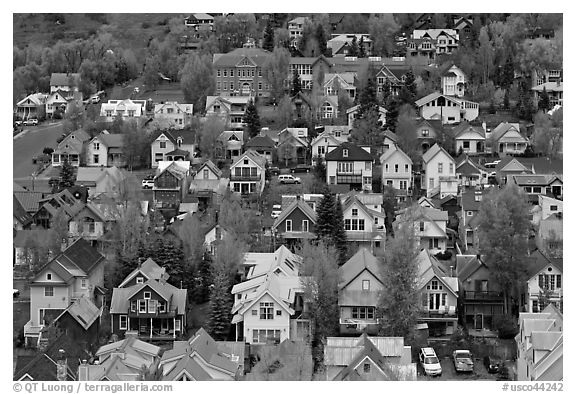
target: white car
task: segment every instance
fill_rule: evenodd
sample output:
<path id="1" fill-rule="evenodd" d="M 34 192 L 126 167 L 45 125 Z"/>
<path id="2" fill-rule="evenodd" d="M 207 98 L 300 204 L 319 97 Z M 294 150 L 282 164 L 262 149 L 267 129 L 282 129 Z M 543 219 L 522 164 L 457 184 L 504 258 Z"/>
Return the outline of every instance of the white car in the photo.
<path id="1" fill-rule="evenodd" d="M 29 126 L 33 126 L 38 125 L 38 119 L 28 119 L 23 122 L 23 125 Z"/>
<path id="2" fill-rule="evenodd" d="M 301 183 L 301 179 L 299 177 L 295 177 L 292 175 L 279 175 L 278 177 L 279 183 L 284 184 L 299 184 Z"/>
<path id="3" fill-rule="evenodd" d="M 442 369 L 438 358 L 433 348 L 429 347 L 421 348 L 419 355 L 419 358 L 425 374 L 431 376 L 440 376 L 442 373 Z"/>
<path id="4" fill-rule="evenodd" d="M 154 179 L 147 178 L 142 180 L 142 188 L 145 189 L 152 189 L 154 185 Z"/>
<path id="5" fill-rule="evenodd" d="M 279 217 L 281 213 L 282 209 L 281 210 L 281 205 L 273 205 L 271 216 L 275 219 Z"/>

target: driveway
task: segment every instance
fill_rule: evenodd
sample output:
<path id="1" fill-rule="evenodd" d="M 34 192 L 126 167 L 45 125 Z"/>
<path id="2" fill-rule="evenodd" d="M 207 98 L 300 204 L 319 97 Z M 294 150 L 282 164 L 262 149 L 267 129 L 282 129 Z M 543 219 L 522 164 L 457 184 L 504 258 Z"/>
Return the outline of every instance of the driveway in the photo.
<path id="1" fill-rule="evenodd" d="M 48 147 L 55 148 L 57 145 L 56 140 L 60 137 L 63 132 L 62 121 L 52 123 L 46 123 L 36 126 L 25 127 L 24 131 L 18 135 L 13 140 L 13 178 L 21 178 L 30 176 L 36 169 L 36 165 L 32 163 L 32 158 L 36 155 L 41 154 L 44 147 Z"/>
<path id="2" fill-rule="evenodd" d="M 418 362 L 417 369 L 417 373 L 418 375 L 417 380 L 422 381 L 458 381 L 481 380 L 489 380 L 494 381 L 498 379 L 498 374 L 489 374 L 480 359 L 474 359 L 474 369 L 472 373 L 457 373 L 451 358 L 445 357 L 440 359 L 442 370 L 442 375 L 438 377 L 424 376 L 421 364 Z"/>

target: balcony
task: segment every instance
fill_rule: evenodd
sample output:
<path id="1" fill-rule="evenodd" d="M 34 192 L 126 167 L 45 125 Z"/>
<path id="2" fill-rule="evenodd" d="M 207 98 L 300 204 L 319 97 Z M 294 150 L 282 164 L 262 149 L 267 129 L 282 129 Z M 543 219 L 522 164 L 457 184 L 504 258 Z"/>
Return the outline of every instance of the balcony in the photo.
<path id="1" fill-rule="evenodd" d="M 231 174 L 230 176 L 230 180 L 233 181 L 248 181 L 257 182 L 261 180 L 261 179 L 260 175 L 256 174 Z"/>
<path id="2" fill-rule="evenodd" d="M 465 301 L 480 301 L 503 302 L 503 295 L 501 292 L 489 291 L 464 291 L 464 295 Z"/>
<path id="3" fill-rule="evenodd" d="M 337 171 L 336 176 L 337 174 L 337 183 L 340 184 L 362 184 L 363 180 L 362 171 L 354 172 L 341 172 Z"/>
<path id="4" fill-rule="evenodd" d="M 176 316 L 176 311 L 174 310 L 159 312 L 157 309 L 155 312 L 151 312 L 145 311 L 141 312 L 137 310 L 130 310 L 128 313 L 128 317 L 133 318 L 172 318 Z"/>
<path id="5" fill-rule="evenodd" d="M 420 311 L 418 315 L 420 319 L 431 320 L 452 320 L 457 321 L 456 306 L 452 306 L 446 305 L 445 307 L 441 307 L 438 309 L 424 309 Z"/>

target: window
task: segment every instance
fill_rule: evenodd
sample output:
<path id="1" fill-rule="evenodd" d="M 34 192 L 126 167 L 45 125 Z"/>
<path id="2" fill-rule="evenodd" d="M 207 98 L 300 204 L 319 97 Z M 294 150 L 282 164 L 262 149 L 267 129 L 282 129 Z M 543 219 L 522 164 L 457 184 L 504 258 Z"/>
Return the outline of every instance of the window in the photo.
<path id="1" fill-rule="evenodd" d="M 257 309 L 253 309 L 251 312 L 252 312 L 252 316 L 256 316 L 258 315 L 258 311 Z"/>
<path id="2" fill-rule="evenodd" d="M 352 216 L 358 216 L 358 209 L 354 208 L 352 210 Z"/>
<path id="3" fill-rule="evenodd" d="M 559 274 L 557 275 L 556 276 L 556 286 L 558 289 L 562 288 L 562 276 L 563 275 Z"/>
<path id="4" fill-rule="evenodd" d="M 272 320 L 274 317 L 274 303 L 270 302 L 261 302 L 260 305 L 260 319 L 263 320 Z"/>
<path id="5" fill-rule="evenodd" d="M 421 129 L 422 136 L 428 136 L 429 134 L 429 130 L 427 129 L 423 129 L 422 131 Z"/>
<path id="6" fill-rule="evenodd" d="M 157 301 L 155 300 L 149 300 L 148 303 L 148 312 L 151 313 L 156 313 L 157 305 Z"/>
<path id="7" fill-rule="evenodd" d="M 282 311 L 280 310 L 276 310 L 276 316 L 281 316 L 282 315 Z"/>
<path id="8" fill-rule="evenodd" d="M 98 154 L 94 154 L 93 157 L 93 163 L 95 164 L 99 164 L 99 156 Z"/>
<path id="9" fill-rule="evenodd" d="M 52 281 L 52 275 L 51 273 L 47 273 L 46 278 L 46 280 L 50 281 L 51 279 Z"/>
<path id="10" fill-rule="evenodd" d="M 225 77 L 229 76 L 227 74 L 227 69 L 224 69 L 223 72 L 223 76 Z"/>
<path id="11" fill-rule="evenodd" d="M 373 163 L 369 162 L 365 162 L 365 171 L 371 171 L 371 164 Z"/>
<path id="12" fill-rule="evenodd" d="M 343 149 L 343 157 L 348 157 L 348 149 Z"/>
<path id="13" fill-rule="evenodd" d="M 220 77 L 221 75 L 221 70 L 219 69 L 217 69 L 217 77 Z"/>
<path id="14" fill-rule="evenodd" d="M 468 216 L 472 216 L 473 215 L 473 211 L 466 211 L 467 215 Z"/>
<path id="15" fill-rule="evenodd" d="M 558 206 L 556 205 L 551 205 L 550 207 L 550 211 L 556 211 L 558 210 Z"/>
<path id="16" fill-rule="evenodd" d="M 345 219 L 344 223 L 345 225 L 345 229 L 346 231 L 350 231 L 351 229 L 351 220 L 349 219 Z"/>
<path id="17" fill-rule="evenodd" d="M 420 231 L 424 231 L 425 227 L 425 224 L 422 220 L 419 224 L 419 227 Z"/>
<path id="18" fill-rule="evenodd" d="M 395 164 L 395 169 L 394 167 L 395 171 L 393 172 L 398 173 L 399 171 L 399 165 L 397 164 Z"/>
<path id="19" fill-rule="evenodd" d="M 389 165 L 387 164 L 385 164 L 385 171 L 388 172 L 389 172 Z"/>
<path id="20" fill-rule="evenodd" d="M 216 84 L 216 88 L 217 90 L 221 90 L 221 83 L 218 81 Z"/>
<path id="21" fill-rule="evenodd" d="M 119 328 L 122 330 L 127 330 L 127 316 L 125 315 L 120 315 L 119 318 Z"/>
<path id="22" fill-rule="evenodd" d="M 352 307 L 352 318 L 357 319 L 367 319 L 371 320 L 374 319 L 374 307 Z"/>
<path id="23" fill-rule="evenodd" d="M 267 340 L 273 341 L 276 343 L 280 343 L 280 330 L 276 330 L 254 329 L 253 332 L 253 338 L 252 342 L 255 343 L 266 343 L 269 341 Z"/>
<path id="24" fill-rule="evenodd" d="M 429 187 L 430 189 L 434 189 L 434 178 L 430 178 L 429 181 Z"/>
<path id="25" fill-rule="evenodd" d="M 443 173 L 443 163 L 438 163 L 438 173 L 441 174 Z"/>
<path id="26" fill-rule="evenodd" d="M 409 172 L 409 165 L 407 164 L 405 164 L 405 171 L 406 173 Z"/>
<path id="27" fill-rule="evenodd" d="M 302 220 L 302 231 L 307 232 L 309 231 L 309 221 L 307 220 Z"/>
<path id="28" fill-rule="evenodd" d="M 230 89 L 231 91 L 234 90 L 234 82 L 230 82 Z"/>
<path id="29" fill-rule="evenodd" d="M 54 287 L 52 286 L 45 286 L 44 289 L 44 293 L 45 297 L 50 297 L 54 296 Z"/>
<path id="30" fill-rule="evenodd" d="M 99 142 L 94 142 L 93 147 L 94 150 L 99 150 L 100 145 Z"/>
<path id="31" fill-rule="evenodd" d="M 138 302 L 138 311 L 141 313 L 145 313 L 146 311 L 146 300 L 139 299 Z"/>
<path id="32" fill-rule="evenodd" d="M 432 280 L 431 283 L 431 290 L 438 290 L 439 288 L 439 282 L 436 280 Z"/>
<path id="33" fill-rule="evenodd" d="M 132 300 L 130 303 L 130 311 L 132 312 L 136 312 L 137 308 L 137 304 L 136 300 Z"/>
<path id="34" fill-rule="evenodd" d="M 177 144 L 179 148 L 181 147 L 182 143 L 182 138 L 179 137 L 177 140 Z"/>
<path id="35" fill-rule="evenodd" d="M 370 364 L 368 363 L 364 363 L 363 368 L 364 373 L 370 373 Z"/>
<path id="36" fill-rule="evenodd" d="M 539 193 L 537 194 L 541 193 L 541 187 L 533 187 L 533 193 Z"/>
<path id="37" fill-rule="evenodd" d="M 175 321 L 175 331 L 181 331 L 181 320 L 177 319 Z"/>
<path id="38" fill-rule="evenodd" d="M 292 220 L 286 220 L 285 229 L 286 232 L 291 232 L 292 230 Z"/>
<path id="39" fill-rule="evenodd" d="M 234 69 L 231 69 L 230 72 L 230 76 L 233 77 L 234 77 Z"/>
<path id="40" fill-rule="evenodd" d="M 370 290 L 370 281 L 368 280 L 363 280 L 362 283 L 362 290 Z"/>
<path id="41" fill-rule="evenodd" d="M 208 179 L 209 177 L 209 171 L 208 169 L 204 169 L 203 172 L 203 177 L 204 179 Z"/>
<path id="42" fill-rule="evenodd" d="M 151 299 L 151 292 L 144 292 L 144 299 Z"/>
<path id="43" fill-rule="evenodd" d="M 87 279 L 81 279 L 81 287 L 82 289 L 86 289 L 87 287 L 87 281 L 88 283 Z"/>
<path id="44" fill-rule="evenodd" d="M 165 149 L 166 147 L 166 141 L 160 141 L 160 147 L 161 149 Z"/>
<path id="45" fill-rule="evenodd" d="M 451 163 L 449 165 L 449 172 L 451 175 L 454 171 L 454 165 L 455 164 Z"/>
<path id="46" fill-rule="evenodd" d="M 403 190 L 407 190 L 407 181 L 403 180 L 401 180 L 400 183 L 400 189 Z"/>

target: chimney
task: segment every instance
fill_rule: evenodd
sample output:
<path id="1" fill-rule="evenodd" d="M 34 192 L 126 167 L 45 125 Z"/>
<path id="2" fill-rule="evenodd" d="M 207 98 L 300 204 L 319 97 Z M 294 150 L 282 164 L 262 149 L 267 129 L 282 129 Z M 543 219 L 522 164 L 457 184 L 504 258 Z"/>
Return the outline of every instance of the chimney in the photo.
<path id="1" fill-rule="evenodd" d="M 481 255 L 479 254 L 476 255 L 477 260 L 481 261 Z"/>
<path id="2" fill-rule="evenodd" d="M 57 371 L 56 372 L 58 381 L 66 381 L 67 379 L 67 360 L 65 352 L 63 349 L 59 349 L 59 352 L 57 360 L 56 367 Z"/>
<path id="3" fill-rule="evenodd" d="M 88 370 L 87 359 L 86 361 L 85 359 L 81 361 L 81 363 L 78 368 L 78 380 L 81 381 L 88 381 L 89 379 L 89 375 Z"/>

